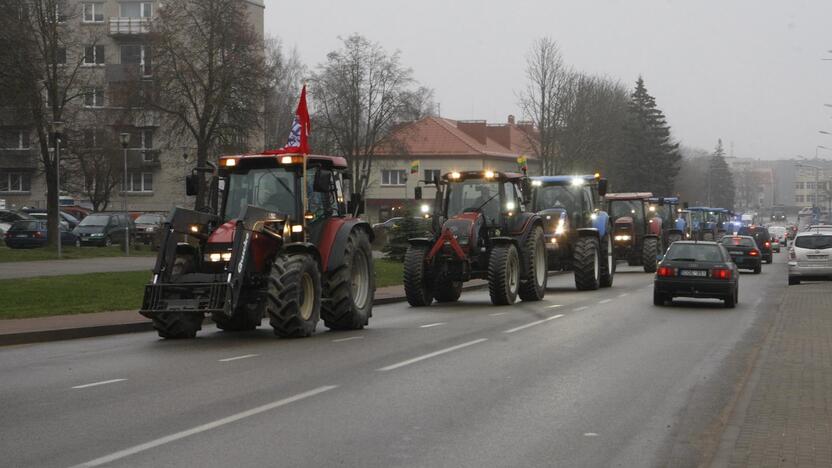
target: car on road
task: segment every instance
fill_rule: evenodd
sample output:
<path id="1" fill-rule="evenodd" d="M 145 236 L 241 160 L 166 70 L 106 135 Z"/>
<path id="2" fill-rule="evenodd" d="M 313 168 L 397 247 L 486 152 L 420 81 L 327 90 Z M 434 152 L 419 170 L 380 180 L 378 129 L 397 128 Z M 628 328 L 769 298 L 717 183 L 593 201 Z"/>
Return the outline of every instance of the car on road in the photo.
<path id="1" fill-rule="evenodd" d="M 153 250 L 158 249 L 160 237 L 160 232 L 165 219 L 165 215 L 157 213 L 143 213 L 134 220 L 135 230 L 135 238 L 136 242 L 146 245 L 150 245 Z"/>
<path id="2" fill-rule="evenodd" d="M 717 242 L 699 241 L 677 241 L 670 246 L 658 267 L 654 281 L 654 305 L 661 306 L 678 297 L 723 299 L 725 307 L 734 308 L 738 301 L 739 275 L 737 266 L 732 260 L 730 255 L 723 245 Z"/>
<path id="3" fill-rule="evenodd" d="M 784 226 L 769 226 L 768 229 L 770 237 L 771 237 L 772 247 L 776 247 L 779 253 L 779 245 L 787 245 L 787 228 Z"/>
<path id="4" fill-rule="evenodd" d="M 768 229 L 762 226 L 756 225 L 744 226 L 739 229 L 736 234 L 742 236 L 749 236 L 754 238 L 758 248 L 761 252 L 763 261 L 769 264 L 773 262 L 772 244 Z"/>
<path id="5" fill-rule="evenodd" d="M 760 250 L 758 249 L 754 238 L 747 236 L 732 235 L 721 238 L 720 242 L 727 250 L 732 259 L 738 268 L 751 270 L 756 274 L 760 274 L 762 267 L 762 258 Z"/>
<path id="6" fill-rule="evenodd" d="M 46 221 L 33 219 L 14 222 L 4 236 L 4 241 L 9 248 L 17 249 L 43 247 L 48 244 L 47 225 Z M 61 225 L 60 229 L 62 245 L 79 245 L 78 238 L 70 231 L 65 226 Z"/>
<path id="7" fill-rule="evenodd" d="M 797 234 L 789 250 L 788 273 L 788 285 L 800 284 L 801 280 L 822 279 L 832 279 L 832 231 L 815 230 L 801 232 Z"/>
<path id="8" fill-rule="evenodd" d="M 132 237 L 134 233 L 134 228 L 132 220 L 125 213 L 93 213 L 80 222 L 73 232 L 79 239 L 81 245 L 88 245 L 109 246 L 118 243 L 123 243 L 126 235 Z"/>

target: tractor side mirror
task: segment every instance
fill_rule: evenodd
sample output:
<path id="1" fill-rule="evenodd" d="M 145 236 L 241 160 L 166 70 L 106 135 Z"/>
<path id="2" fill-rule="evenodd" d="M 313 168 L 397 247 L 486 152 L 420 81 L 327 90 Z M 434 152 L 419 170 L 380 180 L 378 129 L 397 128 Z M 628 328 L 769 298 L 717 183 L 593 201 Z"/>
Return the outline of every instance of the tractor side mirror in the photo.
<path id="1" fill-rule="evenodd" d="M 604 197 L 606 195 L 608 186 L 608 180 L 605 178 L 603 178 L 598 180 L 598 193 L 600 197 Z"/>
<path id="2" fill-rule="evenodd" d="M 325 169 L 319 169 L 315 174 L 313 184 L 313 191 L 323 193 L 328 193 L 332 191 L 332 171 Z"/>
<path id="3" fill-rule="evenodd" d="M 365 206 L 364 201 L 360 194 L 356 193 L 352 193 L 349 200 L 348 205 L 348 212 L 354 216 L 357 216 L 363 214 L 365 210 Z"/>
<path id="4" fill-rule="evenodd" d="M 414 196 L 415 200 L 422 200 L 422 187 L 415 187 Z"/>
<path id="5" fill-rule="evenodd" d="M 198 180 L 196 174 L 186 175 L 185 181 L 186 189 L 186 196 L 196 196 L 198 192 Z"/>

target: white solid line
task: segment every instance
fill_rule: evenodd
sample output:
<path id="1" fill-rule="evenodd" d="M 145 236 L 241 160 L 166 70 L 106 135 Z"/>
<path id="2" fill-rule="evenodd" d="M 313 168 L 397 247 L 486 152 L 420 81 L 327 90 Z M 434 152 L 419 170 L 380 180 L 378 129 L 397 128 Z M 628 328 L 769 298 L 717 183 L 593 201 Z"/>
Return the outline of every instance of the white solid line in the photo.
<path id="1" fill-rule="evenodd" d="M 499 316 L 507 314 L 507 312 L 499 312 L 495 313 L 492 313 L 488 315 L 493 317 L 495 316 Z"/>
<path id="2" fill-rule="evenodd" d="M 557 304 L 549 306 L 546 307 L 547 309 L 556 308 L 562 307 L 562 305 L 560 304 Z"/>
<path id="3" fill-rule="evenodd" d="M 103 381 L 80 385 L 72 387 L 72 389 L 82 389 L 92 387 L 113 383 L 125 381 L 128 379 L 113 379 L 111 380 Z"/>
<path id="4" fill-rule="evenodd" d="M 93 467 L 108 463 L 163 445 L 228 424 L 301 400 L 335 389 L 337 385 L 324 386 L 255 408 L 183 431 L 179 432 L 104 456 L 72 467 Z"/>
<path id="5" fill-rule="evenodd" d="M 580 311 L 590 308 L 587 306 L 580 306 L 582 307 L 578 307 L 574 309 L 572 310 L 576 312 L 579 311 Z"/>
<path id="6" fill-rule="evenodd" d="M 564 316 L 562 313 L 557 315 L 533 322 L 514 328 L 504 331 L 504 333 L 512 333 L 534 326 L 556 319 L 560 318 Z"/>
<path id="7" fill-rule="evenodd" d="M 220 362 L 229 362 L 237 360 L 260 356 L 258 355 L 260 354 L 245 354 L 247 355 L 243 355 L 229 358 L 221 359 L 217 360 Z"/>
<path id="8" fill-rule="evenodd" d="M 429 328 L 443 325 L 446 323 L 444 322 L 436 322 L 438 323 L 433 323 L 422 325 L 421 324 L 420 328 Z"/>
<path id="9" fill-rule="evenodd" d="M 600 301 L 599 300 L 599 304 L 605 304 L 613 301 L 611 300 L 613 299 L 605 299 Z"/>
<path id="10" fill-rule="evenodd" d="M 359 340 L 365 338 L 362 336 L 352 336 L 354 337 L 350 337 L 332 340 L 334 342 L 344 342 L 354 340 Z"/>
<path id="11" fill-rule="evenodd" d="M 476 340 L 475 340 L 440 350 L 414 358 L 395 364 L 377 369 L 377 371 L 388 371 L 396 369 L 444 354 L 483 342 L 488 340 L 485 338 L 481 338 Z"/>

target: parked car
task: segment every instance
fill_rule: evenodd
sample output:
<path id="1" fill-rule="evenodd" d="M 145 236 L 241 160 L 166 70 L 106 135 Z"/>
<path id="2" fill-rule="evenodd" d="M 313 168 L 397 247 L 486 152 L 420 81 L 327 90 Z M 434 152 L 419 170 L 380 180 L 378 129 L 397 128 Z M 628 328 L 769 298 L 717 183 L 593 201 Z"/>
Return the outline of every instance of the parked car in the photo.
<path id="1" fill-rule="evenodd" d="M 732 260 L 738 268 L 751 270 L 756 274 L 760 274 L 762 267 L 762 258 L 760 250 L 758 249 L 754 238 L 747 236 L 732 235 L 723 237 L 720 242 L 727 250 Z"/>
<path id="2" fill-rule="evenodd" d="M 61 224 L 68 228 L 68 230 L 72 230 L 78 225 L 80 221 L 76 218 L 70 214 L 60 210 Z M 28 214 L 32 218 L 40 220 L 47 220 L 48 214 L 46 210 L 40 209 L 33 209 L 23 209 L 22 211 Z"/>
<path id="3" fill-rule="evenodd" d="M 734 308 L 738 301 L 739 276 L 737 265 L 732 261 L 730 255 L 723 245 L 715 242 L 701 241 L 677 241 L 670 246 L 658 267 L 654 282 L 654 305 L 664 305 L 676 297 L 711 298 L 723 300 L 725 307 Z"/>
<path id="4" fill-rule="evenodd" d="M 773 262 L 772 245 L 770 236 L 767 228 L 760 226 L 743 226 L 738 230 L 737 235 L 744 236 L 750 236 L 754 238 L 758 248 L 761 252 L 763 260 L 764 261 L 769 264 Z"/>
<path id="5" fill-rule="evenodd" d="M 47 227 L 47 223 L 44 221 L 32 219 L 14 222 L 4 236 L 5 243 L 10 248 L 33 248 L 46 246 L 48 242 Z M 63 225 L 60 227 L 61 239 L 62 245 L 79 245 L 77 237 Z"/>
<path id="6" fill-rule="evenodd" d="M 32 219 L 28 214 L 16 211 L 9 210 L 0 210 L 0 236 L 1 238 L 14 222 L 28 219 Z"/>
<path id="7" fill-rule="evenodd" d="M 797 234 L 789 250 L 788 273 L 788 285 L 800 284 L 801 280 L 808 279 L 832 279 L 832 231 L 814 230 L 816 231 L 804 231 Z"/>
<path id="8" fill-rule="evenodd" d="M 135 230 L 133 223 L 126 214 L 120 213 L 95 213 L 86 217 L 72 232 L 79 237 L 81 245 L 89 245 L 108 246 L 118 243 L 123 243 L 126 236 L 133 237 Z"/>
<path id="9" fill-rule="evenodd" d="M 165 215 L 157 213 L 143 213 L 134 220 L 135 230 L 135 242 L 150 245 L 152 249 L 158 248 L 160 240 L 160 232 L 165 219 Z"/>

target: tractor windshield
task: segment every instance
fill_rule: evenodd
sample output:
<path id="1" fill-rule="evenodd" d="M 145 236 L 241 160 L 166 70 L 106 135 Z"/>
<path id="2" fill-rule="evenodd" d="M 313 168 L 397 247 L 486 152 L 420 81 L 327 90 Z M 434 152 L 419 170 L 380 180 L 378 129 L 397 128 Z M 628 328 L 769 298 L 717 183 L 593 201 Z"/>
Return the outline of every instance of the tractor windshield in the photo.
<path id="1" fill-rule="evenodd" d="M 629 217 L 633 218 L 634 223 L 637 227 L 643 225 L 644 221 L 644 213 L 642 200 L 611 200 L 609 204 L 610 208 L 610 215 L 613 220 L 623 217 Z"/>
<path id="2" fill-rule="evenodd" d="M 246 206 L 251 205 L 281 213 L 294 216 L 296 203 L 295 192 L 295 172 L 281 167 L 261 168 L 240 171 L 232 173 L 229 178 L 225 215 L 226 220 L 239 218 Z"/>
<path id="3" fill-rule="evenodd" d="M 571 214 L 580 212 L 581 191 L 568 186 L 560 185 L 547 185 L 536 188 L 535 207 L 535 211 L 540 211 L 553 208 L 561 208 L 571 215 Z"/>
<path id="4" fill-rule="evenodd" d="M 448 219 L 465 212 L 481 212 L 489 224 L 495 223 L 500 214 L 500 200 L 499 182 L 480 179 L 467 179 L 462 181 L 449 184 L 448 193 Z"/>

